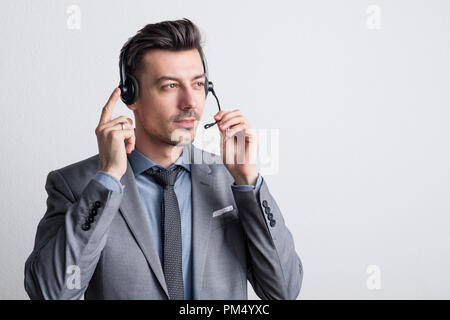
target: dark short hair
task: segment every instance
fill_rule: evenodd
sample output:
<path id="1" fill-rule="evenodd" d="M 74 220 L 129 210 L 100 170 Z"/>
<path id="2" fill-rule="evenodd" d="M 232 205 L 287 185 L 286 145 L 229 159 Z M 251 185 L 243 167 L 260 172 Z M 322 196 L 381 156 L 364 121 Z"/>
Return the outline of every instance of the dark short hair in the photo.
<path id="1" fill-rule="evenodd" d="M 137 77 L 144 68 L 142 62 L 144 54 L 153 49 L 164 49 L 174 51 L 196 49 L 202 54 L 201 34 L 197 26 L 187 18 L 180 19 L 182 20 L 167 21 L 151 24 L 147 24 L 125 43 L 120 52 L 120 59 L 125 53 L 124 65 L 127 73 Z"/>

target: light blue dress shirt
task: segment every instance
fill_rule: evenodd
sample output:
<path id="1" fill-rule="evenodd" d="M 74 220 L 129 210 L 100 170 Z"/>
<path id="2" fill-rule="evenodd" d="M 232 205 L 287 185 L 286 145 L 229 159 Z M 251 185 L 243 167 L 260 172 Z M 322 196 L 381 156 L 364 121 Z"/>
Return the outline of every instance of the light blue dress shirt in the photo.
<path id="1" fill-rule="evenodd" d="M 155 180 L 144 173 L 147 169 L 158 170 L 166 170 L 164 167 L 156 163 L 136 149 L 127 156 L 134 173 L 137 187 L 144 208 L 148 215 L 150 228 L 155 246 L 161 262 L 162 260 L 162 249 L 160 216 L 161 214 L 161 204 L 163 200 L 163 189 Z M 189 161 L 183 161 L 184 149 L 182 154 L 169 168 L 169 170 L 174 170 L 178 164 L 184 168 L 178 175 L 174 186 L 174 190 L 178 201 L 181 218 L 182 246 L 182 263 L 184 287 L 184 296 L 186 300 L 190 300 L 194 297 L 192 282 L 192 209 L 191 194 L 192 190 L 191 185 L 190 166 Z M 103 171 L 98 171 L 94 179 L 110 190 L 122 193 L 125 187 L 113 176 Z M 233 183 L 230 187 L 240 190 L 249 190 L 256 189 L 258 192 L 263 179 L 258 173 L 258 178 L 255 186 L 249 185 L 236 185 Z"/>

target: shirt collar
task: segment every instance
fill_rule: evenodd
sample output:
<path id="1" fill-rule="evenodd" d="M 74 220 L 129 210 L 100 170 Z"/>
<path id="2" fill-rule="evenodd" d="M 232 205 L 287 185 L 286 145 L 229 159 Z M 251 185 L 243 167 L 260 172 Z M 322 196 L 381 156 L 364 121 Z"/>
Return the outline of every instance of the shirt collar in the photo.
<path id="1" fill-rule="evenodd" d="M 142 153 L 135 148 L 131 153 L 127 155 L 129 161 L 134 173 L 135 177 L 136 177 L 145 171 L 151 168 L 155 170 L 159 169 L 166 170 L 164 167 L 158 164 Z M 179 165 L 186 169 L 190 173 L 190 162 L 188 158 L 189 154 L 187 149 L 189 145 L 185 145 L 182 152 L 178 159 L 169 167 L 169 170 L 173 170 L 177 165 Z"/>

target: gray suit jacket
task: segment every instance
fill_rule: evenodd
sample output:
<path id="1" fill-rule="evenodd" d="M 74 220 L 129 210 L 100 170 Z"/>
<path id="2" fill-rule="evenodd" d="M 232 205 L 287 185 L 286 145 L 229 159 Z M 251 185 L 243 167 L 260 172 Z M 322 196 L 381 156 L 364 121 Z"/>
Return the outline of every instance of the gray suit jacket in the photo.
<path id="1" fill-rule="evenodd" d="M 141 203 L 130 162 L 121 182 L 125 187 L 123 193 L 111 191 L 93 179 L 100 167 L 99 154 L 49 173 L 45 187 L 48 194 L 46 212 L 38 226 L 34 248 L 25 265 L 25 288 L 31 299 L 78 299 L 82 297 L 86 299 L 169 299 L 160 260 L 151 237 L 148 216 Z M 230 187 L 234 180 L 219 157 L 190 145 L 188 149 L 191 163 L 193 221 L 193 288 L 195 299 L 247 299 L 247 279 L 251 284 L 258 296 L 263 299 L 295 299 L 300 291 L 303 275 L 302 264 L 295 251 L 292 235 L 285 225 L 281 212 L 270 192 L 264 178 L 259 192 L 235 190 Z M 97 214 L 89 230 L 82 230 L 82 225 L 92 209 L 97 204 Z M 272 212 L 275 224 L 271 227 L 266 211 Z M 231 206 L 232 210 L 221 214 L 214 211 Z"/>

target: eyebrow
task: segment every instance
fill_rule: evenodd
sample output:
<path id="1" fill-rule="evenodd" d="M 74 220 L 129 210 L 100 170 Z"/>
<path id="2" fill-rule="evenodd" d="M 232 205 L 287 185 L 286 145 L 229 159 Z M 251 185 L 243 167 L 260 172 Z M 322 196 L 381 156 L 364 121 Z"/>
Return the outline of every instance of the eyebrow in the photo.
<path id="1" fill-rule="evenodd" d="M 157 79 L 155 83 L 157 84 L 161 82 L 162 81 L 169 80 L 176 81 L 180 81 L 181 79 L 175 77 L 165 76 L 161 76 L 161 77 Z M 205 73 L 192 77 L 191 81 L 194 80 L 204 77 L 206 77 L 205 74 Z"/>

